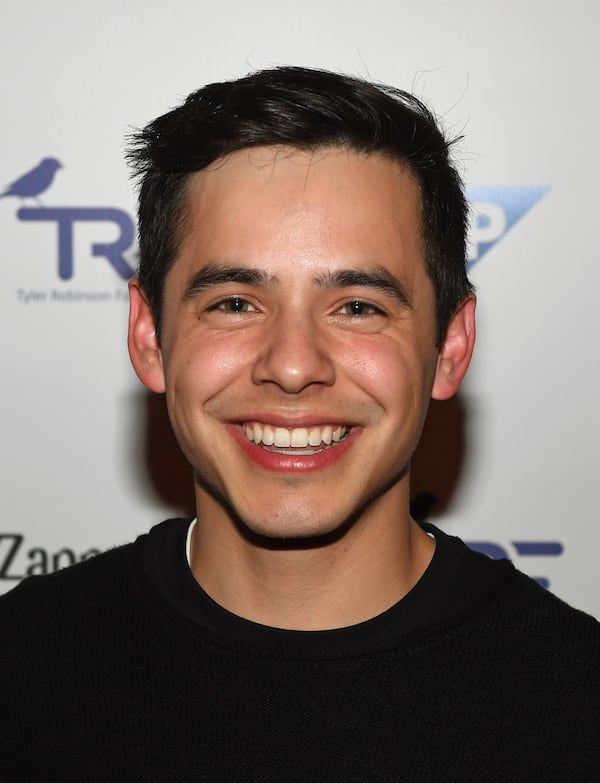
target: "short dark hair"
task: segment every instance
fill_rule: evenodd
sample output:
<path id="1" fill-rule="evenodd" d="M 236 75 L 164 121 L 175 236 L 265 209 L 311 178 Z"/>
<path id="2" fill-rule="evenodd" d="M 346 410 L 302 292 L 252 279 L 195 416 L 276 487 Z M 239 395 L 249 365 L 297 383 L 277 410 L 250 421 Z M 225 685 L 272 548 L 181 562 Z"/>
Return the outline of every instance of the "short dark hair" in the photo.
<path id="1" fill-rule="evenodd" d="M 379 153 L 406 164 L 420 187 L 423 249 L 426 267 L 435 291 L 438 345 L 442 340 L 451 317 L 472 288 L 466 274 L 466 239 L 468 208 L 461 179 L 449 156 L 454 140 L 447 139 L 432 113 L 418 98 L 402 90 L 327 71 L 297 67 L 281 67 L 259 71 L 237 80 L 210 84 L 189 95 L 185 102 L 132 135 L 127 157 L 139 179 L 139 279 L 151 306 L 158 332 L 160 328 L 164 279 L 177 256 L 186 216 L 186 186 L 189 176 L 228 154 L 257 145 L 284 145 L 307 151 L 336 146 L 364 153 Z"/>

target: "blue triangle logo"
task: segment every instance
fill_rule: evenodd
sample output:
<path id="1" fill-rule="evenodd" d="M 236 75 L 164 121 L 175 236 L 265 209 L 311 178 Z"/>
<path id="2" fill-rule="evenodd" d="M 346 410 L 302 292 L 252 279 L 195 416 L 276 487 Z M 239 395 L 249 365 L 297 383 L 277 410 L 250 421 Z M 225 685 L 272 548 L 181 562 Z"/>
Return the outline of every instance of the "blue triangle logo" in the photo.
<path id="1" fill-rule="evenodd" d="M 483 257 L 550 189 L 550 186 L 479 186 L 468 186 L 466 193 L 472 209 L 472 223 L 469 238 L 470 248 L 468 262 L 469 267 L 480 261 Z"/>

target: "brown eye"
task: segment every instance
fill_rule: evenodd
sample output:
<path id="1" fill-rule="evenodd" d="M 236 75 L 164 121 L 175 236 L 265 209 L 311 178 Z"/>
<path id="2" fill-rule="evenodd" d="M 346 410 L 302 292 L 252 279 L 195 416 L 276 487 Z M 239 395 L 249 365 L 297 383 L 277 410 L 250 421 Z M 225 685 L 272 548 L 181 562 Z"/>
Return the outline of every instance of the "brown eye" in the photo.
<path id="1" fill-rule="evenodd" d="M 246 309 L 247 302 L 239 297 L 233 297 L 223 302 L 223 309 L 228 311 L 237 313 L 242 312 Z"/>
<path id="2" fill-rule="evenodd" d="M 209 311 L 221 311 L 227 313 L 237 314 L 240 313 L 251 312 L 257 309 L 246 299 L 239 296 L 231 296 L 220 300 L 209 307 Z"/>
<path id="3" fill-rule="evenodd" d="M 365 304 L 358 300 L 356 300 L 349 303 L 349 309 L 352 315 L 363 315 L 365 311 Z"/>
<path id="4" fill-rule="evenodd" d="M 355 317 L 367 316 L 381 314 L 382 311 L 374 305 L 359 299 L 355 300 L 352 300 L 344 304 L 341 309 L 344 314 Z"/>

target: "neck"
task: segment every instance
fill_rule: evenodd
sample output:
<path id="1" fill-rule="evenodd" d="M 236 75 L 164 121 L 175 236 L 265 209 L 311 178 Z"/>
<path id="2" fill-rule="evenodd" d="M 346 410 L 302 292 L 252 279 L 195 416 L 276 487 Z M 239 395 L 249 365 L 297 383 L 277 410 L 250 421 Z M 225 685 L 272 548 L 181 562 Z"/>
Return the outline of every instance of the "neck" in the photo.
<path id="1" fill-rule="evenodd" d="M 324 542 L 315 541 L 291 546 L 264 540 L 247 533 L 214 501 L 221 513 L 205 497 L 198 509 L 198 522 L 194 529 L 191 544 L 191 566 L 194 576 L 208 594 L 228 611 L 257 623 L 279 628 L 301 630 L 322 630 L 350 626 L 367 620 L 386 610 L 412 589 L 429 564 L 435 547 L 434 541 L 411 520 L 408 511 L 400 517 L 396 504 L 394 517 L 386 513 L 388 508 L 372 508 L 338 536 Z"/>

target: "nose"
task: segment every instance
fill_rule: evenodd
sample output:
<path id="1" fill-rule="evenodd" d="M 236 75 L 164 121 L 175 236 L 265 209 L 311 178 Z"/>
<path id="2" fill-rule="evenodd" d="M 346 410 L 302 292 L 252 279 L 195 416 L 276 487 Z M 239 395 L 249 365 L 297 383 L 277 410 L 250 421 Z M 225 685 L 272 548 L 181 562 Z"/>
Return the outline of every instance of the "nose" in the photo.
<path id="1" fill-rule="evenodd" d="M 335 368 L 326 336 L 310 317 L 294 317 L 284 314 L 271 324 L 253 367 L 252 378 L 255 384 L 273 383 L 289 394 L 297 394 L 313 384 L 332 385 L 335 379 Z"/>

